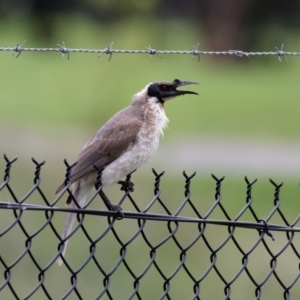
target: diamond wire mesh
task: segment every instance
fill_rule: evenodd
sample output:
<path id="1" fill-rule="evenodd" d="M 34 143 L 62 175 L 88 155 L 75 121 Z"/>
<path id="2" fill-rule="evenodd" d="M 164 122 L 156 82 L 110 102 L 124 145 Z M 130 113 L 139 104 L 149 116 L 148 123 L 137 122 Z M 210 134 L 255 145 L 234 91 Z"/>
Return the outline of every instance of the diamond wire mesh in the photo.
<path id="1" fill-rule="evenodd" d="M 87 208 L 95 198 L 101 196 L 101 169 L 98 173 L 96 191 L 84 208 L 77 210 L 77 222 L 70 236 L 69 253 L 75 252 L 71 259 L 67 255 L 64 259 L 64 267 L 57 267 L 56 260 L 62 251 L 64 241 L 60 237 L 61 226 L 56 225 L 56 214 L 75 210 L 56 207 L 57 203 L 66 193 L 70 193 L 68 177 L 72 166 L 67 166 L 65 190 L 53 202 L 48 201 L 40 186 L 41 180 L 40 173 L 44 162 L 39 163 L 33 159 L 35 165 L 34 184 L 24 197 L 17 197 L 10 185 L 10 169 L 16 159 L 9 160 L 5 155 L 6 165 L 3 182 L 0 186 L 0 197 L 5 190 L 11 197 L 13 202 L 0 202 L 1 215 L 0 230 L 0 268 L 1 272 L 0 283 L 1 299 L 171 299 L 235 299 L 235 292 L 238 288 L 244 294 L 243 299 L 266 299 L 266 291 L 270 289 L 276 291 L 275 299 L 296 299 L 300 291 L 299 280 L 299 248 L 295 236 L 300 229 L 295 227 L 299 219 L 299 216 L 290 224 L 280 209 L 280 192 L 283 185 L 270 180 L 274 188 L 274 206 L 265 219 L 259 219 L 253 208 L 252 189 L 257 180 L 249 181 L 245 176 L 246 186 L 246 204 L 235 217 L 231 218 L 221 201 L 222 197 L 221 188 L 225 177 L 219 178 L 212 175 L 215 182 L 215 201 L 205 214 L 201 213 L 192 198 L 190 185 L 195 173 L 189 176 L 185 173 L 184 199 L 173 214 L 161 196 L 160 183 L 164 174 L 153 172 L 155 178 L 154 189 L 154 196 L 145 209 L 140 209 L 130 191 L 125 191 L 119 202 L 120 206 L 125 199 L 129 200 L 135 212 L 124 212 L 124 219 L 117 222 L 115 212 Z M 27 204 L 34 193 L 38 193 L 39 205 Z M 276 213 L 283 225 L 269 223 Z M 211 219 L 216 210 L 220 211 L 224 219 Z M 244 222 L 240 220 L 244 215 L 251 216 L 254 222 Z M 272 231 L 282 232 L 282 236 L 274 241 Z M 161 214 L 149 212 L 155 206 L 160 206 Z M 192 217 L 182 216 L 189 211 Z M 243 238 L 246 234 L 249 238 L 246 242 Z M 78 242 L 72 244 L 72 239 Z M 130 180 L 130 174 L 126 180 Z"/>

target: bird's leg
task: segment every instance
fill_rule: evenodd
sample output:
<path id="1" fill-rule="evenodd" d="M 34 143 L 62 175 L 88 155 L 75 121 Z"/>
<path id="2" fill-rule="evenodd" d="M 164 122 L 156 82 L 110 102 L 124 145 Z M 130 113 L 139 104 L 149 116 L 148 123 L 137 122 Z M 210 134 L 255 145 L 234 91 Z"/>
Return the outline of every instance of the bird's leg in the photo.
<path id="1" fill-rule="evenodd" d="M 121 186 L 120 190 L 124 191 L 128 192 L 126 191 L 133 192 L 134 190 L 134 183 L 130 181 L 131 176 L 136 170 L 136 169 L 130 173 L 126 176 L 126 180 L 124 181 L 122 180 L 118 181 L 118 184 L 122 185 Z"/>
<path id="2" fill-rule="evenodd" d="M 108 210 L 112 211 L 116 211 L 118 214 L 119 215 L 115 218 L 118 220 L 120 220 L 124 218 L 124 213 L 123 215 L 122 208 L 118 205 L 114 205 L 108 198 L 103 191 L 104 190 L 100 190 L 99 193 L 102 199 Z"/>
<path id="3" fill-rule="evenodd" d="M 114 205 L 108 198 L 101 188 L 99 192 L 99 194 L 102 199 L 108 210 L 112 211 L 116 211 L 118 213 L 118 217 L 117 215 L 116 219 L 119 220 L 123 219 L 124 215 L 122 211 L 122 208 L 118 205 Z M 99 169 L 95 164 L 94 167 L 98 172 L 97 179 L 95 184 L 95 188 L 97 191 L 102 183 L 101 179 L 104 168 Z"/>

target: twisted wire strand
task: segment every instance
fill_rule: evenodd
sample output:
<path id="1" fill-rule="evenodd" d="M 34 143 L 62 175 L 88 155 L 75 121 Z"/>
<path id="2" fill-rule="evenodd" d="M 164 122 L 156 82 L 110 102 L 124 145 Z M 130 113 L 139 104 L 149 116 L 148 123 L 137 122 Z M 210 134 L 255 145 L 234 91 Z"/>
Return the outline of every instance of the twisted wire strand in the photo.
<path id="1" fill-rule="evenodd" d="M 107 48 L 101 49 L 73 48 L 67 48 L 64 43 L 57 48 L 23 47 L 25 40 L 22 45 L 19 46 L 18 44 L 14 47 L 0 47 L 0 51 L 5 52 L 14 52 L 18 53 L 16 58 L 23 52 L 60 52 L 64 57 L 64 53 L 68 55 L 68 60 L 70 57 L 70 53 L 90 53 L 99 54 L 99 58 L 103 54 L 109 54 L 109 61 L 113 54 L 147 54 L 151 56 L 157 54 L 160 58 L 164 55 L 192 55 L 194 59 L 197 55 L 199 62 L 201 55 L 218 55 L 216 56 L 227 55 L 240 57 L 261 56 L 277 56 L 280 62 L 282 56 L 287 63 L 287 56 L 300 56 L 300 52 L 295 52 L 283 51 L 283 43 L 280 49 L 275 47 L 276 51 L 266 51 L 248 52 L 240 50 L 211 51 L 204 51 L 198 50 L 199 43 L 191 50 L 159 50 L 151 48 L 151 46 L 145 47 L 145 49 L 112 49 L 113 42 Z"/>

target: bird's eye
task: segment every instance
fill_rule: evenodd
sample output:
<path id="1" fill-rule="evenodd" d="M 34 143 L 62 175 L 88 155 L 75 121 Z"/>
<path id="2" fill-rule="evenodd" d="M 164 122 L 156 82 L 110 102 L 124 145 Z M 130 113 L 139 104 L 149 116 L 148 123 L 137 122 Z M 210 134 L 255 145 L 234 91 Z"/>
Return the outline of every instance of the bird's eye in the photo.
<path id="1" fill-rule="evenodd" d="M 161 85 L 160 87 L 162 91 L 167 91 L 167 89 L 168 89 L 166 85 Z"/>

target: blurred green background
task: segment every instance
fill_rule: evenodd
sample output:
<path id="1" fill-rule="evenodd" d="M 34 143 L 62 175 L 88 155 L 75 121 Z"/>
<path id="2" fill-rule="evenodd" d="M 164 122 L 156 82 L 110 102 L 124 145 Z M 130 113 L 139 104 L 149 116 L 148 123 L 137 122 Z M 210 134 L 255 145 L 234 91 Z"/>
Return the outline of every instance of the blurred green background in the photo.
<path id="1" fill-rule="evenodd" d="M 150 82 L 179 79 L 197 81 L 201 85 L 191 87 L 200 95 L 182 97 L 166 104 L 165 108 L 170 121 L 155 158 L 132 176 L 136 186 L 133 196 L 141 209 L 145 208 L 153 196 L 154 177 L 150 168 L 167 171 L 162 180 L 162 199 L 173 213 L 184 199 L 184 186 L 183 169 L 189 174 L 198 172 L 191 185 L 193 202 L 203 216 L 214 203 L 214 182 L 210 174 L 226 177 L 222 188 L 224 205 L 233 219 L 245 205 L 246 187 L 243 176 L 258 177 L 258 182 L 254 186 L 254 210 L 260 218 L 266 218 L 273 207 L 273 188 L 267 179 L 272 178 L 278 183 L 285 181 L 281 195 L 283 212 L 291 223 L 299 213 L 299 180 L 298 175 L 300 145 L 298 140 L 299 86 L 299 57 L 288 57 L 288 63 L 278 61 L 277 56 L 232 57 L 202 56 L 199 62 L 188 55 L 164 55 L 161 59 L 157 56 L 121 54 L 114 54 L 109 62 L 107 54 L 98 58 L 96 54 L 70 54 L 70 60 L 58 53 L 22 53 L 17 59 L 8 52 L 0 52 L 0 152 L 11 158 L 18 156 L 18 161 L 12 166 L 10 186 L 20 200 L 32 186 L 34 173 L 33 156 L 38 162 L 47 161 L 42 170 L 41 187 L 49 201 L 54 200 L 54 192 L 63 179 L 65 170 L 63 159 L 73 162 L 82 147 L 90 137 L 110 116 L 130 103 L 131 96 Z M 281 1 L 225 1 L 220 4 L 216 1 L 72 1 L 6 1 L 0 5 L 0 47 L 12 47 L 26 40 L 25 47 L 56 47 L 64 41 L 69 48 L 103 49 L 113 41 L 114 49 L 143 49 L 148 45 L 161 50 L 190 50 L 200 41 L 200 50 L 216 50 L 273 51 L 283 43 L 285 51 L 299 51 L 299 1 L 286 1 L 283 7 Z M 38 271 L 27 254 L 12 270 L 11 282 L 20 298 L 24 298 L 38 283 Z M 1 238 L 0 257 L 9 265 L 23 252 L 26 238 L 17 225 Z M 58 240 L 48 227 L 33 239 L 32 252 L 41 266 L 45 267 L 56 252 Z M 92 262 L 79 274 L 78 288 L 84 299 L 94 299 L 102 288 L 103 276 Z M 54 264 L 46 273 L 45 285 L 53 299 L 59 299 L 70 288 L 69 271 Z M 230 241 L 219 253 L 217 265 L 229 282 L 240 268 L 242 255 Z M 210 264 L 210 252 L 201 240 L 187 252 L 186 264 L 196 278 L 200 278 Z M 126 259 L 138 277 L 149 261 L 149 248 L 140 236 L 127 250 Z M 120 246 L 110 233 L 97 247 L 96 256 L 107 273 L 112 269 L 118 258 Z M 133 280 L 122 264 L 112 277 L 110 289 L 113 299 L 127 299 L 132 291 Z M 259 246 L 249 257 L 249 268 L 257 282 L 261 282 L 269 272 L 271 258 L 263 246 Z M 78 232 L 70 242 L 66 257 L 74 269 L 79 268 L 89 252 L 89 244 L 82 232 Z M 168 277 L 173 272 L 179 262 L 180 251 L 171 240 L 157 250 L 156 260 Z M 285 284 L 289 285 L 298 273 L 298 259 L 289 247 L 278 259 L 276 271 Z M 158 299 L 163 292 L 163 280 L 153 266 L 141 281 L 140 291 L 143 299 Z M 171 282 L 170 298 L 175 299 L 190 299 L 193 294 L 193 282 L 181 269 Z M 201 299 L 223 299 L 224 285 L 213 270 L 201 284 Z M 253 299 L 255 286 L 243 272 L 232 286 L 232 299 Z M 31 235 L 45 222 L 45 214 L 38 212 L 23 212 L 22 223 Z M 155 245 L 167 235 L 167 224 L 148 222 L 144 231 Z M 283 299 L 283 289 L 272 275 L 263 289 L 263 299 Z M 227 229 L 209 225 L 205 235 L 215 249 L 227 238 Z M 107 218 L 86 217 L 85 225 L 95 239 L 107 228 Z M 253 230 L 238 229 L 235 235 L 246 253 L 259 237 Z M 176 236 L 184 248 L 198 233 L 196 225 L 182 224 Z M 136 221 L 124 220 L 114 226 L 125 243 L 138 228 Z M 275 243 L 267 237 L 266 242 L 275 254 L 286 244 L 285 234 L 275 233 Z M 0 211 L 0 233 L 15 219 L 11 211 Z M 59 233 L 63 228 L 65 214 L 56 212 L 52 222 Z M 114 203 L 122 196 L 118 187 L 113 187 L 107 192 Z M 39 194 L 35 193 L 25 202 L 37 204 L 45 204 Z M 6 188 L 0 192 L 0 201 L 14 202 Z M 15 299 L 7 286 L 1 292 L 1 299 Z M 4 281 L 4 264 L 0 263 L 0 286 Z M 210 218 L 225 219 L 218 208 Z M 300 293 L 300 287 L 298 282 L 292 289 L 292 297 Z M 46 299 L 40 289 L 31 299 Z M 104 209 L 103 203 L 95 201 L 90 208 Z M 157 203 L 150 212 L 163 213 L 163 209 Z M 135 210 L 127 199 L 123 205 L 124 210 Z M 283 223 L 279 216 L 275 213 L 271 223 Z M 181 215 L 196 216 L 187 207 Z M 253 222 L 249 212 L 241 219 Z M 2 158 L 0 168 L 4 174 L 5 163 Z M 78 299 L 74 293 L 67 299 Z M 64 208 L 64 198 L 58 204 Z"/>

